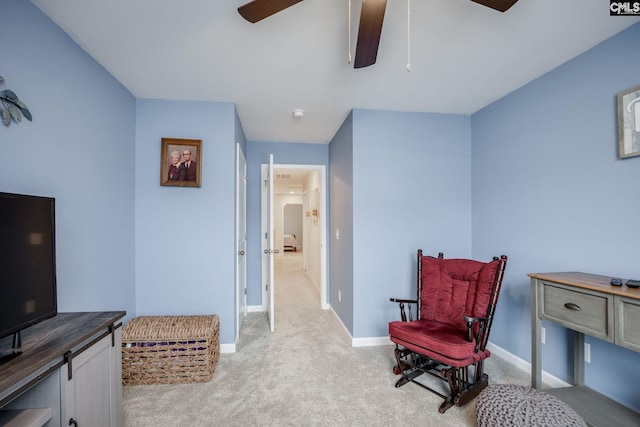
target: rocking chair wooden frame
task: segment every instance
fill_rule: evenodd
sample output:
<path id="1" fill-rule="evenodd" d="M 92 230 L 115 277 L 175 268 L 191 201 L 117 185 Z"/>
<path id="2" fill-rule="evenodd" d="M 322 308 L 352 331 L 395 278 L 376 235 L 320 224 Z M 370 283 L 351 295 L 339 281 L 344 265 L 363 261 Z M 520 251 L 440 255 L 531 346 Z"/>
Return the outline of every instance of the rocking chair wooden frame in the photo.
<path id="1" fill-rule="evenodd" d="M 466 323 L 466 336 L 461 339 L 459 326 L 453 332 L 457 335 L 456 340 L 469 342 L 466 352 L 447 355 L 445 351 L 426 348 L 419 343 L 408 341 L 406 336 L 399 334 L 400 328 L 408 326 L 408 322 L 431 324 L 429 320 L 420 320 L 425 297 L 423 293 L 423 257 L 422 250 L 417 251 L 417 296 L 416 300 L 392 298 L 389 300 L 399 304 L 401 321 L 389 323 L 390 338 L 396 345 L 395 352 L 396 364 L 393 369 L 394 373 L 403 376 L 396 382 L 395 388 L 412 382 L 445 399 L 439 407 L 439 412 L 443 413 L 454 405 L 461 406 L 475 398 L 488 384 L 488 376 L 484 371 L 484 360 L 491 354 L 486 348 L 507 261 L 507 256 L 495 257 L 488 264 L 470 260 L 460 260 L 458 261 L 475 263 L 480 267 L 495 263 L 495 271 L 485 312 L 480 316 L 472 316 L 473 307 L 466 307 L 460 321 Z M 448 387 L 448 394 L 442 393 L 415 379 L 423 374 L 428 374 L 445 382 Z M 437 260 L 444 260 L 444 255 L 439 253 Z M 412 306 L 416 306 L 415 321 Z M 446 323 L 441 325 L 445 330 L 448 326 Z M 432 261 L 436 258 L 429 257 Z"/>

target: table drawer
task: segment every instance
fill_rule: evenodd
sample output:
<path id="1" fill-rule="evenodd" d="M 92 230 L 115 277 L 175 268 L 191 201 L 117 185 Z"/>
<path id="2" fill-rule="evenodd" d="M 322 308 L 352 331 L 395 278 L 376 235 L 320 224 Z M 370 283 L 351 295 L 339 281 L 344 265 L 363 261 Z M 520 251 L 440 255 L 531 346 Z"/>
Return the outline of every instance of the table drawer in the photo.
<path id="1" fill-rule="evenodd" d="M 610 342 L 614 342 L 613 331 L 613 299 L 611 295 L 582 289 L 578 292 L 558 284 L 554 283 L 540 282 L 541 294 L 539 312 L 541 317 L 558 323 L 568 328 L 594 336 Z"/>
<path id="2" fill-rule="evenodd" d="M 617 308 L 616 325 L 616 344 L 636 351 L 640 351 L 640 328 L 637 326 L 640 325 L 640 300 L 616 296 L 615 299 Z"/>

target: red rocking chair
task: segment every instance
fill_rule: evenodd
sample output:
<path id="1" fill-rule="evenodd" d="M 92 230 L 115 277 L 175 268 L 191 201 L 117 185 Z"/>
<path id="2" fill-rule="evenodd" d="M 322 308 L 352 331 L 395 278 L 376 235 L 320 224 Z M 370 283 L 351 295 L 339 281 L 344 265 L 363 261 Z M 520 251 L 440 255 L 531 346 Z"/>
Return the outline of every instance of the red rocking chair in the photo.
<path id="1" fill-rule="evenodd" d="M 483 372 L 483 362 L 490 354 L 486 347 L 506 265 L 507 257 L 503 255 L 487 263 L 466 259 L 444 259 L 442 252 L 437 257 L 423 256 L 421 249 L 417 252 L 417 300 L 391 298 L 391 301 L 399 303 L 402 321 L 389 322 L 390 339 L 396 344 L 395 355 L 397 362 L 393 373 L 403 375 L 396 383 L 397 388 L 411 381 L 445 399 L 438 409 L 441 414 L 454 405 L 461 406 L 473 399 L 488 383 L 488 375 Z M 426 372 L 448 383 L 449 394 L 444 394 L 415 379 Z M 413 319 L 412 305 L 416 306 L 416 319 Z"/>

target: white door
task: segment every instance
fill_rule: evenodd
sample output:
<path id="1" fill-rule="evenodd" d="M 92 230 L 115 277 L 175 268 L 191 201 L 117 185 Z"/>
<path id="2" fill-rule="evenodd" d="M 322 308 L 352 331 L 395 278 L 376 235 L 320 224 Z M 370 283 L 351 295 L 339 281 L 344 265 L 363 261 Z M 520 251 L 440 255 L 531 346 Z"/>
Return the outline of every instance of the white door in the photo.
<path id="1" fill-rule="evenodd" d="M 240 329 L 247 313 L 246 294 L 246 193 L 246 172 L 247 168 L 246 164 L 246 160 L 239 144 L 237 144 L 237 169 L 236 192 L 237 195 L 236 206 L 237 217 L 236 222 L 237 254 L 236 261 L 236 295 L 237 306 L 236 308 L 237 318 L 236 341 L 238 340 Z"/>
<path id="2" fill-rule="evenodd" d="M 271 333 L 275 331 L 275 323 L 274 316 L 275 314 L 274 303 L 274 233 L 273 200 L 273 155 L 270 153 L 267 175 L 267 216 L 267 239 L 268 243 L 265 252 L 267 259 L 268 280 L 267 289 L 267 298 L 268 300 L 267 309 Z"/>

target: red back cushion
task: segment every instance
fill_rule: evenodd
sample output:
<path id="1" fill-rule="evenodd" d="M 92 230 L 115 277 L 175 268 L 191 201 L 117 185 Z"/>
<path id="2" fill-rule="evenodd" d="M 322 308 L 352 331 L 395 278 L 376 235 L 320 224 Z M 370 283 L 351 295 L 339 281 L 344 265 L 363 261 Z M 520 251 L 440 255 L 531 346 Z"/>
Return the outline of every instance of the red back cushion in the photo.
<path id="1" fill-rule="evenodd" d="M 486 263 L 465 259 L 442 259 L 425 256 L 421 258 L 422 264 L 422 304 L 420 314 L 421 318 L 459 326 L 465 328 L 463 316 L 482 317 L 486 316 L 492 288 L 500 261 L 496 260 Z"/>

